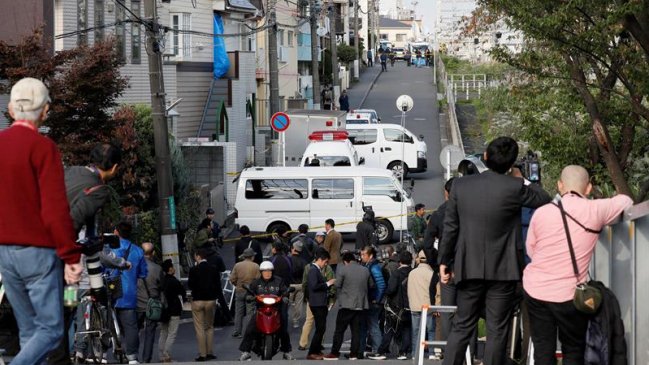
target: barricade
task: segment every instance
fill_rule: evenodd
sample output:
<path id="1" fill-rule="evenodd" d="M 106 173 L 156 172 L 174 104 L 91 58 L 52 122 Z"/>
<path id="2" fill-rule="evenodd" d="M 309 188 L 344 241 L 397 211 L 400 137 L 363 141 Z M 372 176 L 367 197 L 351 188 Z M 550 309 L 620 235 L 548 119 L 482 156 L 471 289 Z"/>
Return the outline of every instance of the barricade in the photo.
<path id="1" fill-rule="evenodd" d="M 430 310 L 440 313 L 455 313 L 457 310 L 457 306 L 444 306 L 424 305 L 422 307 L 418 346 L 416 350 L 415 358 L 417 362 L 417 365 L 423 365 L 423 361 L 424 351 L 426 346 L 436 346 L 443 347 L 447 345 L 447 341 L 425 341 L 427 313 Z M 466 364 L 472 364 L 472 359 L 470 351 L 470 346 L 467 346 L 466 355 Z"/>

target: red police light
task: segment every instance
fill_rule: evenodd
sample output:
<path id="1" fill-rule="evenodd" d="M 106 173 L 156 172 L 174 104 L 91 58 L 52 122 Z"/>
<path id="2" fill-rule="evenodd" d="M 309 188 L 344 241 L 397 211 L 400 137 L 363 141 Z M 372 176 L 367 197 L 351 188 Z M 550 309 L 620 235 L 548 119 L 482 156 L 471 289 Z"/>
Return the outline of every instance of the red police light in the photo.
<path id="1" fill-rule="evenodd" d="M 330 121 L 326 121 L 326 127 L 332 127 L 333 125 L 333 121 L 329 120 Z"/>
<path id="2" fill-rule="evenodd" d="M 308 139 L 312 141 L 339 141 L 348 139 L 348 131 L 316 131 L 309 135 Z"/>

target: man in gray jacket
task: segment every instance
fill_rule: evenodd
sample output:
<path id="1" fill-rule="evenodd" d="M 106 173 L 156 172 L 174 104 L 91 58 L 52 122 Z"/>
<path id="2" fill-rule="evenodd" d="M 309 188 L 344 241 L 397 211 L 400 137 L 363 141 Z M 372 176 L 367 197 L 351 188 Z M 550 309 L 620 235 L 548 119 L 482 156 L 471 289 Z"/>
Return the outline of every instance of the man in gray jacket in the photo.
<path id="1" fill-rule="evenodd" d="M 164 273 L 160 265 L 153 261 L 154 249 L 153 243 L 145 242 L 142 247 L 147 265 L 148 271 L 146 279 L 138 281 L 137 296 L 137 304 L 138 326 L 140 330 L 144 330 L 143 348 L 141 359 L 146 363 L 150 363 L 152 358 L 153 347 L 157 325 L 157 321 L 152 321 L 146 318 L 146 309 L 149 298 L 160 298 L 162 291 L 162 285 Z"/>
<path id="2" fill-rule="evenodd" d="M 332 352 L 324 356 L 324 360 L 338 360 L 340 353 L 340 349 L 342 345 L 344 333 L 349 325 L 351 328 L 351 345 L 349 359 L 354 360 L 362 356 L 362 352 L 360 352 L 360 327 L 363 316 L 363 311 L 369 309 L 368 297 L 368 293 L 370 282 L 370 273 L 367 268 L 357 263 L 352 252 L 347 251 L 343 253 L 342 258 L 344 265 L 337 268 L 336 276 L 336 287 L 338 291 L 338 302 L 340 306 L 336 320 L 336 324 L 331 351 Z"/>

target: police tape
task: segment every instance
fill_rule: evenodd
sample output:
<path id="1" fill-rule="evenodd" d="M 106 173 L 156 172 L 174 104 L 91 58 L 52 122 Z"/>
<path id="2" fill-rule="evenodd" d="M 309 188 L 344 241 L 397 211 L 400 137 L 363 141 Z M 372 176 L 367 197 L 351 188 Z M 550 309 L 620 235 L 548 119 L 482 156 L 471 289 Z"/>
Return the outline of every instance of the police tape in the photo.
<path id="1" fill-rule="evenodd" d="M 411 212 L 403 214 L 396 215 L 376 218 L 377 221 L 382 220 L 402 217 L 403 216 L 408 217 L 416 214 L 416 212 Z M 274 232 L 269 233 L 263 233 L 252 235 L 246 237 L 257 238 L 265 238 L 272 237 L 278 234 Z M 336 223 L 336 226 L 342 226 L 360 223 L 362 220 L 353 221 L 338 223 Z M 238 242 L 242 237 L 223 239 L 223 243 L 234 242 Z M 310 230 L 321 230 L 325 228 L 323 224 L 322 226 L 309 227 Z M 436 209 L 432 209 L 428 210 L 423 211 L 428 214 L 433 213 Z M 298 230 L 290 230 L 286 233 L 298 233 Z"/>

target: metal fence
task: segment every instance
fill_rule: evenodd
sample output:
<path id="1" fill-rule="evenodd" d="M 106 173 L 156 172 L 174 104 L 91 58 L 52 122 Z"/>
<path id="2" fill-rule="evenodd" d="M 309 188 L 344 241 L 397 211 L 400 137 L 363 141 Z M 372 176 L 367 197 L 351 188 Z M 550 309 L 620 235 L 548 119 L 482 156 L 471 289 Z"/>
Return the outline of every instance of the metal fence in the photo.
<path id="1" fill-rule="evenodd" d="M 621 221 L 608 227 L 603 231 L 597 244 L 591 269 L 591 273 L 594 279 L 602 282 L 614 292 L 619 302 L 624 325 L 628 350 L 629 364 L 649 364 L 649 266 L 646 262 L 649 258 L 649 200 L 627 209 Z"/>
<path id="2" fill-rule="evenodd" d="M 450 82 L 443 61 L 440 57 L 436 57 L 437 63 L 436 71 L 444 88 L 446 95 L 446 99 L 448 107 L 448 113 L 449 117 L 452 142 L 453 145 L 460 147 L 464 154 L 464 147 L 462 139 L 456 111 L 456 106 L 455 87 L 454 83 Z"/>

